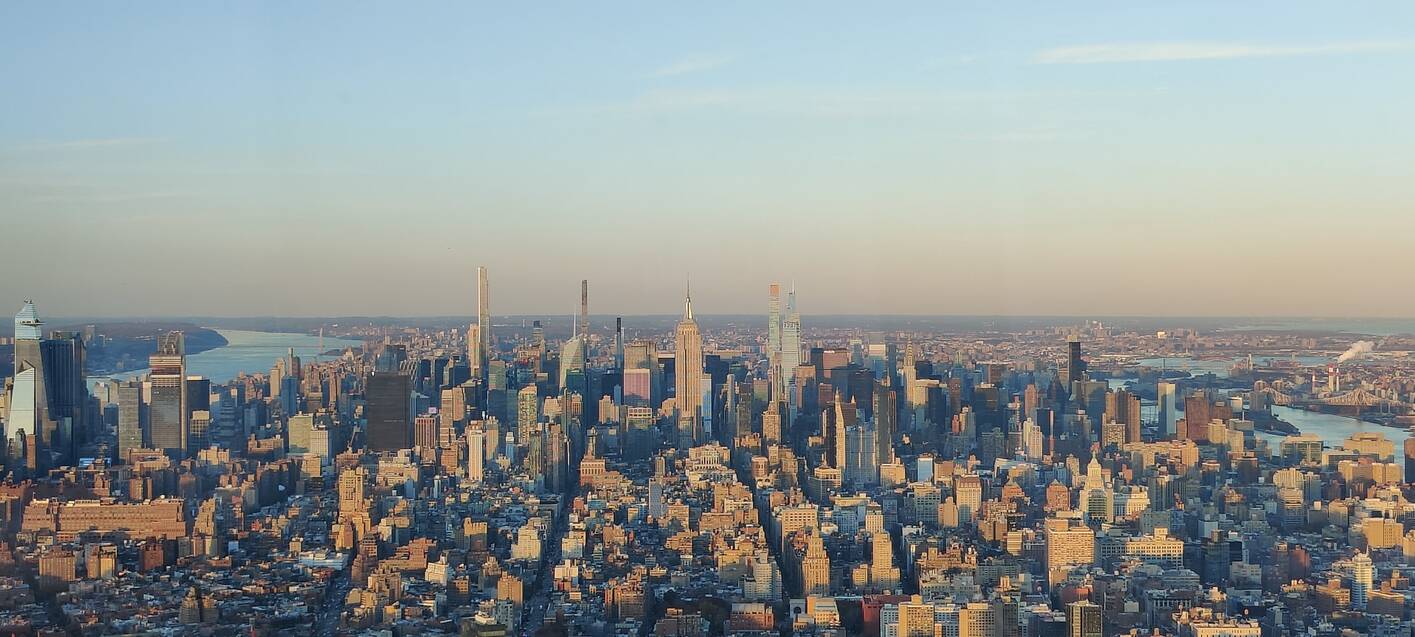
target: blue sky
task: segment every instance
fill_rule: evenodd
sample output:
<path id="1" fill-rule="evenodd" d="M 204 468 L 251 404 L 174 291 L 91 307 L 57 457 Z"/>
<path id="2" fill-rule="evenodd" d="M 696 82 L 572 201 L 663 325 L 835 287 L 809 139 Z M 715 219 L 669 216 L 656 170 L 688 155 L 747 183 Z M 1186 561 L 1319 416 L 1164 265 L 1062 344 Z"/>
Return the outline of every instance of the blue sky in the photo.
<path id="1" fill-rule="evenodd" d="M 0 3 L 0 303 L 34 296 L 50 314 L 470 314 L 476 264 L 490 267 L 498 313 L 567 311 L 576 305 L 578 279 L 590 278 L 595 312 L 672 313 L 691 274 L 699 313 L 760 311 L 769 280 L 796 281 L 805 313 L 1353 315 L 1415 316 L 1409 243 L 1415 235 L 1415 6 L 1408 3 L 1000 3 L 863 6 L 848 3 L 544 4 L 153 3 Z"/>

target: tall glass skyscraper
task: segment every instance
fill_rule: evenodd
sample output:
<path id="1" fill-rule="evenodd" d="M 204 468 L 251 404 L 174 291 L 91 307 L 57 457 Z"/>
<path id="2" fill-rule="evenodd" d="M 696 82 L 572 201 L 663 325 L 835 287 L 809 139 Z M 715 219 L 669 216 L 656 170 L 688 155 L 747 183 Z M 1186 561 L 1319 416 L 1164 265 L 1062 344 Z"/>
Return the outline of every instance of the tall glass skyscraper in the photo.
<path id="1" fill-rule="evenodd" d="M 158 349 L 149 359 L 151 390 L 149 404 L 149 437 L 153 447 L 181 457 L 187 453 L 188 417 L 184 347 L 184 335 L 180 332 L 171 332 L 158 338 Z"/>

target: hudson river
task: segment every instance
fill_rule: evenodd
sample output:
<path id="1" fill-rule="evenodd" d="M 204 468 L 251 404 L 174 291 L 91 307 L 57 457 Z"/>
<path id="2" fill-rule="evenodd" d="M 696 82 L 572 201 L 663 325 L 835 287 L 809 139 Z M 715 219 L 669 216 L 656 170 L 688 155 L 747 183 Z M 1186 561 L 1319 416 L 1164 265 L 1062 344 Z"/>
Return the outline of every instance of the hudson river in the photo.
<path id="1" fill-rule="evenodd" d="M 268 373 L 277 359 L 286 356 L 290 348 L 305 362 L 312 361 L 320 351 L 320 337 L 305 334 L 216 329 L 229 343 L 225 346 L 188 356 L 186 362 L 188 374 L 206 377 L 214 383 L 226 383 L 241 374 Z M 325 337 L 324 350 L 336 349 L 341 351 L 348 347 L 361 348 L 362 341 Z M 107 376 L 90 377 L 90 381 L 104 378 L 125 379 L 143 376 L 148 370 L 140 369 Z"/>

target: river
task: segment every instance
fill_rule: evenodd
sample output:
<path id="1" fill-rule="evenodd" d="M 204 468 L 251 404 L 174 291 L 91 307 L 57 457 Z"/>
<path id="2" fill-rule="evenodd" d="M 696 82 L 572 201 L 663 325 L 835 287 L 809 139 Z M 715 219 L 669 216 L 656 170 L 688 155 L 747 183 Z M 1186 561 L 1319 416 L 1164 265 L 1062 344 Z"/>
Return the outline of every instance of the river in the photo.
<path id="1" fill-rule="evenodd" d="M 1163 357 L 1138 359 L 1135 364 L 1157 369 L 1182 370 L 1196 376 L 1211 373 L 1220 378 L 1228 378 L 1230 369 L 1233 365 L 1247 360 L 1245 356 L 1216 359 L 1196 359 L 1187 356 Z M 1303 367 L 1323 366 L 1332 361 L 1332 357 L 1307 355 L 1297 356 L 1281 356 L 1260 355 L 1252 357 L 1254 365 L 1260 369 L 1270 362 L 1294 362 Z"/>
<path id="2" fill-rule="evenodd" d="M 188 356 L 186 360 L 187 373 L 209 378 L 212 383 L 227 383 L 241 374 L 267 373 L 279 358 L 286 356 L 290 349 L 305 362 L 312 361 L 320 351 L 320 337 L 306 334 L 265 332 L 241 330 L 214 329 L 228 341 L 227 345 Z M 363 345 L 362 341 L 327 337 L 322 340 L 325 351 L 350 347 L 359 348 Z M 146 368 L 107 376 L 91 377 L 91 381 L 107 378 L 125 380 L 146 374 Z"/>
<path id="3" fill-rule="evenodd" d="M 1313 434 L 1321 437 L 1328 449 L 1335 448 L 1356 432 L 1376 432 L 1395 442 L 1398 451 L 1408 434 L 1405 430 L 1369 422 L 1345 416 L 1308 411 L 1289 407 L 1273 406 L 1272 413 L 1276 417 L 1292 424 L 1305 434 Z M 1256 434 L 1267 440 L 1272 452 L 1277 452 L 1278 445 L 1285 435 L 1261 433 Z"/>

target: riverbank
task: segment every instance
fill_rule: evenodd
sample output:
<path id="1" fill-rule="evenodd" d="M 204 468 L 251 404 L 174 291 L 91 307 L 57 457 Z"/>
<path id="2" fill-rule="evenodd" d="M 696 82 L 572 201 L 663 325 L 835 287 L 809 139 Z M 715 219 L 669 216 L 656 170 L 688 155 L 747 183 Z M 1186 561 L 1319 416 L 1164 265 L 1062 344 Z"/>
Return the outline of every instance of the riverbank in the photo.
<path id="1" fill-rule="evenodd" d="M 182 331 L 185 351 L 191 356 L 229 345 L 229 341 L 216 330 L 191 324 L 179 323 L 107 323 L 94 325 L 94 332 L 103 336 L 102 340 L 90 341 L 86 348 L 85 372 L 91 376 L 126 372 L 130 370 L 146 368 L 150 356 L 156 352 L 158 336 L 174 331 Z M 78 331 L 79 327 L 62 329 Z"/>
<path id="2" fill-rule="evenodd" d="M 307 334 L 264 332 L 241 330 L 217 329 L 212 331 L 224 340 L 224 345 L 188 355 L 186 363 L 188 373 L 210 379 L 214 383 L 227 383 L 243 374 L 268 373 L 277 360 L 293 353 L 304 361 L 330 357 L 331 351 L 340 354 L 347 348 L 361 349 L 365 343 L 357 340 L 330 338 Z M 107 374 L 107 379 L 124 380 L 140 376 L 148 370 L 145 366 L 137 369 Z M 90 377 L 94 380 L 100 380 L 95 376 Z"/>

